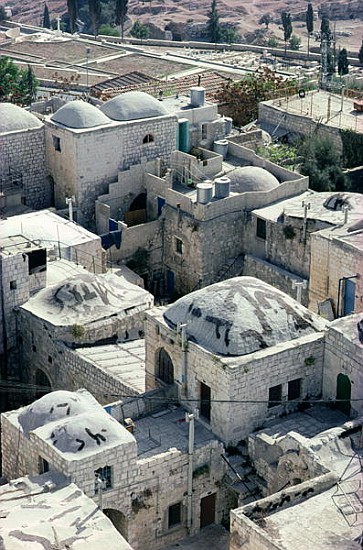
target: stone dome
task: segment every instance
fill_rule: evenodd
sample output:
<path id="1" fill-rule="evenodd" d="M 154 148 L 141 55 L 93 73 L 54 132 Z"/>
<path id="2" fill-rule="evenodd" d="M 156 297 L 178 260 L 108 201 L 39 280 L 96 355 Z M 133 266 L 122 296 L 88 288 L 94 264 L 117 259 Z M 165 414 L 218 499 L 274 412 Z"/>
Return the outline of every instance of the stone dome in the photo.
<path id="1" fill-rule="evenodd" d="M 42 127 L 42 123 L 35 115 L 16 105 L 8 103 L 0 103 L 0 133 L 4 133 L 23 130 L 33 129 Z"/>
<path id="2" fill-rule="evenodd" d="M 231 186 L 230 188 L 232 192 L 240 193 L 257 191 L 264 192 L 269 191 L 275 188 L 280 184 L 277 178 L 264 168 L 253 166 L 243 166 L 245 167 L 240 167 L 233 170 L 227 174 L 231 181 Z"/>
<path id="3" fill-rule="evenodd" d="M 30 432 L 53 421 L 69 417 L 73 417 L 85 413 L 89 413 L 92 408 L 92 402 L 85 396 L 74 392 L 59 390 L 45 395 L 22 410 L 18 417 L 19 424 L 22 426 L 23 430 L 26 435 Z"/>
<path id="4" fill-rule="evenodd" d="M 96 107 L 84 101 L 76 100 L 67 103 L 61 107 L 50 117 L 52 121 L 63 125 L 70 128 L 81 129 L 91 128 L 111 123 L 108 117 Z"/>
<path id="5" fill-rule="evenodd" d="M 164 313 L 164 319 L 171 328 L 176 329 L 178 322 L 187 324 L 187 335 L 189 340 L 198 344 L 212 353 L 234 356 L 241 356 L 313 333 L 324 328 L 325 322 L 287 295 L 258 279 L 251 277 L 238 277 L 221 282 L 191 293 L 172 304 Z"/>
<path id="6" fill-rule="evenodd" d="M 143 92 L 136 91 L 132 91 L 117 96 L 104 103 L 100 108 L 103 113 L 113 120 L 120 121 L 127 121 L 162 116 L 168 114 L 168 112 L 162 103 L 155 98 Z"/>

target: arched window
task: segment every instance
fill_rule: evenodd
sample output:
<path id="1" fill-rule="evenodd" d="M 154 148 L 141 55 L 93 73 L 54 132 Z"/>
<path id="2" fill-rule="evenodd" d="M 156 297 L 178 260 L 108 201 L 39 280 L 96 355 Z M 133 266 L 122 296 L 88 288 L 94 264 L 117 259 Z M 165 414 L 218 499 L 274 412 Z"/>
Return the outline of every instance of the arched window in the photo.
<path id="1" fill-rule="evenodd" d="M 154 138 L 153 135 L 149 134 L 147 134 L 143 139 L 143 144 L 145 144 L 149 143 L 154 142 Z"/>
<path id="2" fill-rule="evenodd" d="M 172 361 L 168 353 L 162 348 L 159 352 L 157 358 L 157 377 L 162 381 L 167 384 L 174 384 L 174 370 Z"/>

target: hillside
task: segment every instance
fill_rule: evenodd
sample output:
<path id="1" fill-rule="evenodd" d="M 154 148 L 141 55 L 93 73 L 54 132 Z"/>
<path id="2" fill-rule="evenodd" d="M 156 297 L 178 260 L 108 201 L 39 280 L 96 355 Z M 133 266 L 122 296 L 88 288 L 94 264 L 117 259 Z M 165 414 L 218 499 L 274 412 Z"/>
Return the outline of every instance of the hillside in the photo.
<path id="1" fill-rule="evenodd" d="M 305 12 L 307 5 L 307 0 L 250 0 L 242 2 L 238 0 L 217 0 L 217 6 L 220 17 L 220 22 L 236 26 L 239 33 L 247 41 L 251 40 L 251 33 L 259 28 L 265 28 L 258 23 L 262 14 L 269 13 L 274 21 L 269 27 L 269 35 L 282 39 L 282 33 L 280 21 L 280 13 L 285 10 L 291 13 L 293 21 L 293 32 L 301 37 L 304 45 L 306 41 Z M 162 37 L 165 27 L 170 25 L 175 35 L 180 33 L 182 38 L 193 38 L 199 34 L 201 26 L 206 22 L 210 5 L 210 0 L 190 0 L 183 2 L 179 0 L 153 0 L 142 2 L 135 0 L 129 0 L 128 20 L 128 27 L 137 19 L 145 23 L 152 23 L 155 28 L 155 35 Z M 331 26 L 335 26 L 339 46 L 355 50 L 359 49 L 363 36 L 363 0 L 317 0 L 312 4 L 318 18 L 325 12 L 331 20 Z M 13 19 L 25 23 L 40 24 L 45 3 L 34 0 L 0 0 L 0 5 L 6 5 L 11 7 L 14 13 Z M 51 19 L 66 12 L 67 5 L 65 0 L 47 0 Z M 320 22 L 316 20 L 315 27 L 317 31 L 320 26 Z"/>

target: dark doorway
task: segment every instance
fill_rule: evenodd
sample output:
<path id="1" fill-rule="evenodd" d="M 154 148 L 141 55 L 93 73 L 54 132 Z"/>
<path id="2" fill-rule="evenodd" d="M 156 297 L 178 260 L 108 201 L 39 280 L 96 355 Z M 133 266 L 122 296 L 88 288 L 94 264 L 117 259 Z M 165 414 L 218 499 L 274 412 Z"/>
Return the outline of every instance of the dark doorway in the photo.
<path id="1" fill-rule="evenodd" d="M 172 361 L 168 353 L 162 348 L 161 348 L 158 354 L 157 365 L 157 377 L 165 383 L 170 385 L 174 383 L 174 370 Z"/>
<path id="2" fill-rule="evenodd" d="M 52 389 L 50 381 L 48 377 L 41 369 L 37 369 L 35 378 L 36 392 L 35 399 L 38 399 L 44 395 L 52 391 Z"/>
<path id="3" fill-rule="evenodd" d="M 174 273 L 174 272 L 168 269 L 167 272 L 167 293 L 170 295 L 172 295 L 174 291 L 175 280 Z"/>
<path id="4" fill-rule="evenodd" d="M 200 391 L 200 414 L 203 418 L 208 420 L 209 421 L 210 421 L 211 411 L 211 388 L 205 384 L 201 382 Z"/>
<path id="5" fill-rule="evenodd" d="M 117 510 L 109 508 L 103 509 L 103 513 L 110 519 L 112 523 L 119 533 L 123 536 L 125 540 L 128 540 L 128 523 L 127 519 L 123 513 Z"/>
<path id="6" fill-rule="evenodd" d="M 344 282 L 344 300 L 343 311 L 344 315 L 348 315 L 354 312 L 355 306 L 355 290 L 356 286 L 355 282 L 347 278 Z"/>
<path id="7" fill-rule="evenodd" d="M 351 405 L 350 401 L 351 397 L 351 383 L 349 377 L 341 373 L 337 376 L 337 384 L 336 399 L 339 400 L 336 405 L 338 410 L 339 410 L 348 416 L 350 415 L 350 411 Z"/>
<path id="8" fill-rule="evenodd" d="M 201 499 L 201 504 L 200 525 L 200 529 L 214 523 L 215 521 L 215 511 L 216 495 L 215 493 L 205 497 Z"/>
<path id="9" fill-rule="evenodd" d="M 144 223 L 147 221 L 146 211 L 147 193 L 140 193 L 133 201 L 130 206 L 129 211 L 125 212 L 125 221 L 127 225 L 132 226 Z"/>

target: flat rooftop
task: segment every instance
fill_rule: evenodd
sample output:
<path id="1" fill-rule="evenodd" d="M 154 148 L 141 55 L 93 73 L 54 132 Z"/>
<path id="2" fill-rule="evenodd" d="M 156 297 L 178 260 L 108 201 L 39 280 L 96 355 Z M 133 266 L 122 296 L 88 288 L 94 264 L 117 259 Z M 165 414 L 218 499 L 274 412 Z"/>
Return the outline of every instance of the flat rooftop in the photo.
<path id="1" fill-rule="evenodd" d="M 70 484 L 61 476 L 53 474 L 47 474 L 34 478 L 24 477 L 0 487 L 0 527 L 2 547 L 14 550 L 49 548 L 82 548 L 86 546 L 88 550 L 96 550 L 104 547 L 122 550 L 131 550 L 130 546 L 114 527 L 109 519 L 101 512 L 96 504 L 89 498 L 74 484 Z"/>
<path id="2" fill-rule="evenodd" d="M 170 407 L 144 418 L 137 420 L 134 435 L 136 439 L 138 448 L 138 459 L 148 458 L 167 451 L 171 448 L 175 448 L 185 453 L 188 451 L 188 442 L 189 424 L 185 420 L 185 409 L 180 407 L 168 406 Z M 195 421 L 195 448 L 213 440 L 217 439 L 212 432 L 203 426 L 199 421 Z"/>
<path id="3" fill-rule="evenodd" d="M 145 344 L 144 339 L 138 339 L 130 342 L 86 348 L 79 348 L 73 352 L 86 360 L 93 363 L 100 369 L 109 375 L 115 378 L 124 385 L 129 387 L 132 391 L 132 394 L 145 392 Z M 126 396 L 115 396 L 121 398 Z"/>

